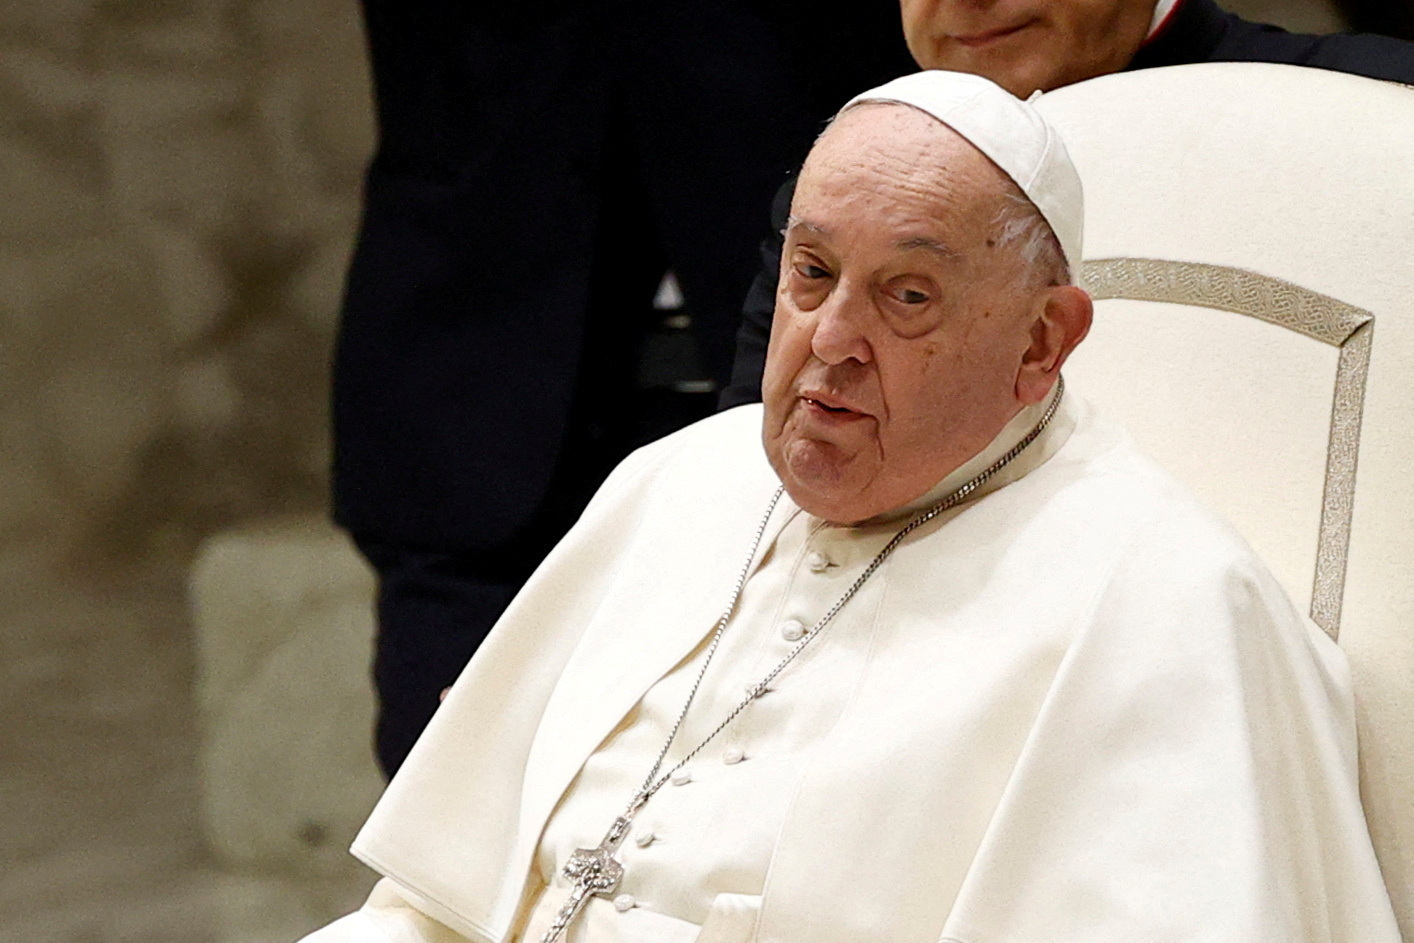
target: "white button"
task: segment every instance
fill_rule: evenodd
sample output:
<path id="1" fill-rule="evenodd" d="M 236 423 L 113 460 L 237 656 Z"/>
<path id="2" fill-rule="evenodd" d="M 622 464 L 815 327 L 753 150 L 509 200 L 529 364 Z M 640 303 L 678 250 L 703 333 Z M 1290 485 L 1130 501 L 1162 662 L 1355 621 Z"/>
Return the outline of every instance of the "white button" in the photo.
<path id="1" fill-rule="evenodd" d="M 692 775 L 690 769 L 683 768 L 675 771 L 671 774 L 670 779 L 671 783 L 676 786 L 682 786 L 692 781 Z"/>
<path id="2" fill-rule="evenodd" d="M 626 894 L 620 894 L 613 899 L 613 904 L 617 911 L 622 912 L 626 912 L 634 907 L 636 903 L 635 899 L 632 895 Z"/>
<path id="3" fill-rule="evenodd" d="M 645 848 L 654 842 L 656 836 L 652 830 L 644 829 L 637 832 L 635 836 L 635 842 L 640 848 Z"/>
<path id="4" fill-rule="evenodd" d="M 782 625 L 781 632 L 784 639 L 791 642 L 798 641 L 806 635 L 806 627 L 798 621 L 794 620 L 789 620 Z"/>
<path id="5" fill-rule="evenodd" d="M 770 692 L 772 689 L 766 686 L 761 686 L 758 693 L 758 684 L 749 684 L 744 686 L 743 690 L 746 695 L 756 695 L 758 697 Z"/>
<path id="6" fill-rule="evenodd" d="M 733 747 L 725 750 L 723 754 L 723 762 L 729 765 L 733 765 L 742 761 L 745 757 L 744 753 L 740 748 Z"/>
<path id="7" fill-rule="evenodd" d="M 810 570 L 815 573 L 821 573 L 827 570 L 831 565 L 831 560 L 824 554 L 818 551 L 810 553 L 807 558 L 807 565 Z"/>

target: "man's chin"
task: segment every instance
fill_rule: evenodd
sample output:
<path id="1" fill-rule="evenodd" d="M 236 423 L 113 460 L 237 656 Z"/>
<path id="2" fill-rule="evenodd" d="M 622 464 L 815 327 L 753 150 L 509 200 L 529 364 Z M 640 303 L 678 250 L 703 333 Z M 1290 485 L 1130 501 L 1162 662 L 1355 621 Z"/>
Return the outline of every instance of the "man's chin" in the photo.
<path id="1" fill-rule="evenodd" d="M 854 456 L 843 454 L 837 446 L 815 440 L 794 442 L 785 452 L 782 467 L 776 468 L 792 501 L 809 514 L 835 523 L 848 524 L 870 516 L 863 507 L 867 502 L 867 476 L 861 474 Z"/>
<path id="2" fill-rule="evenodd" d="M 787 481 L 785 484 L 786 492 L 795 504 L 808 514 L 816 518 L 838 525 L 849 526 L 868 517 L 858 513 L 854 504 L 849 499 L 805 487 L 798 482 Z"/>
<path id="3" fill-rule="evenodd" d="M 1036 68 L 1038 64 L 1044 62 L 1044 57 L 1020 57 L 1010 54 L 1011 50 L 974 49 L 950 44 L 949 51 L 937 54 L 927 68 L 969 73 L 982 76 L 996 83 L 1015 96 L 1024 99 L 1037 90 L 1049 90 L 1061 82 Z"/>

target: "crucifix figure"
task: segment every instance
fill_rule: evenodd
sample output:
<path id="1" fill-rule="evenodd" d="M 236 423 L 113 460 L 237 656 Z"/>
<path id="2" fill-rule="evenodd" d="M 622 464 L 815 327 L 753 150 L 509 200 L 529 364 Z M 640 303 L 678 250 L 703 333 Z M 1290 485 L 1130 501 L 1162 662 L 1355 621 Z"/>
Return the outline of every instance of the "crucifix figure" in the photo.
<path id="1" fill-rule="evenodd" d="M 574 882 L 570 896 L 542 937 L 540 943 L 556 943 L 592 895 L 609 896 L 616 890 L 623 876 L 623 866 L 611 856 L 617 850 L 629 828 L 632 819 L 631 813 L 617 818 L 597 848 L 576 848 L 562 870 L 564 876 Z"/>

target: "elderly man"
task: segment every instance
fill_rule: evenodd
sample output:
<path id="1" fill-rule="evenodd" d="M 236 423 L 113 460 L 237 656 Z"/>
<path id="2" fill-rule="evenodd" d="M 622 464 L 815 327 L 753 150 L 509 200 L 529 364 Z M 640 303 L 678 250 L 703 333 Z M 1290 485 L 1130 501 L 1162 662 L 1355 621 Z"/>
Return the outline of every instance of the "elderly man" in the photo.
<path id="1" fill-rule="evenodd" d="M 923 68 L 956 70 L 986 76 L 1021 97 L 1113 72 L 1214 61 L 1248 61 L 1289 63 L 1414 84 L 1414 44 L 1383 36 L 1346 34 L 1322 36 L 1294 34 L 1224 13 L 1212 0 L 1042 0 L 1024 5 L 1001 0 L 900 0 L 904 35 L 913 57 Z M 788 182 L 777 194 L 771 214 L 773 231 L 762 246 L 763 265 L 745 301 L 732 382 L 720 396 L 723 409 L 761 399 L 761 377 L 774 300 L 782 230 L 793 184 Z"/>
<path id="2" fill-rule="evenodd" d="M 1059 371 L 1090 326 L 1090 299 L 1068 279 L 1080 252 L 1081 188 L 1061 141 L 1033 109 L 977 76 L 935 72 L 902 78 L 853 100 L 811 151 L 792 201 L 763 405 L 731 410 L 639 451 L 618 469 L 492 632 L 362 831 L 354 852 L 386 876 L 364 908 L 310 937 L 310 943 L 505 941 L 652 943 L 873 940 L 970 943 L 1301 940 L 1394 943 L 1398 937 L 1360 811 L 1350 688 L 1339 650 L 1293 607 L 1244 543 L 1065 389 Z"/>

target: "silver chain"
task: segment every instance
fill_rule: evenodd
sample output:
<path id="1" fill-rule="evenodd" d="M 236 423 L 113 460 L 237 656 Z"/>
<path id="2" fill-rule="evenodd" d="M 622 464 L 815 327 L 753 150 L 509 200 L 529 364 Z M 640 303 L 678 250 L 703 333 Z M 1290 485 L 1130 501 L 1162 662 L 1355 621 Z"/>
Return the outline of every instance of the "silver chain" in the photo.
<path id="1" fill-rule="evenodd" d="M 784 490 L 783 486 L 778 486 L 773 495 L 755 533 L 750 550 L 739 574 L 731 598 L 717 622 L 702 665 L 679 714 L 642 786 L 630 804 L 630 810 L 635 811 L 647 801 L 682 764 L 680 763 L 655 784 L 654 780 L 689 710 L 717 648 L 723 633 L 736 607 L 746 582 L 759 545 L 769 521 Z M 704 740 L 693 753 L 706 745 Z"/>
<path id="2" fill-rule="evenodd" d="M 784 490 L 784 486 L 778 486 L 758 527 L 728 604 L 717 622 L 702 665 L 677 718 L 643 784 L 630 802 L 625 814 L 629 819 L 681 769 L 736 719 L 748 706 L 765 692 L 772 681 L 813 641 L 910 533 L 965 500 L 1030 446 L 1050 424 L 1064 394 L 1064 379 L 1058 377 L 1056 394 L 1035 426 L 1011 449 L 992 464 L 939 501 L 917 515 L 884 546 L 837 601 L 802 637 L 787 655 L 758 682 L 749 689 L 746 697 L 700 742 L 666 773 L 658 774 L 669 750 L 686 718 L 725 629 L 738 604 L 767 525 Z"/>

